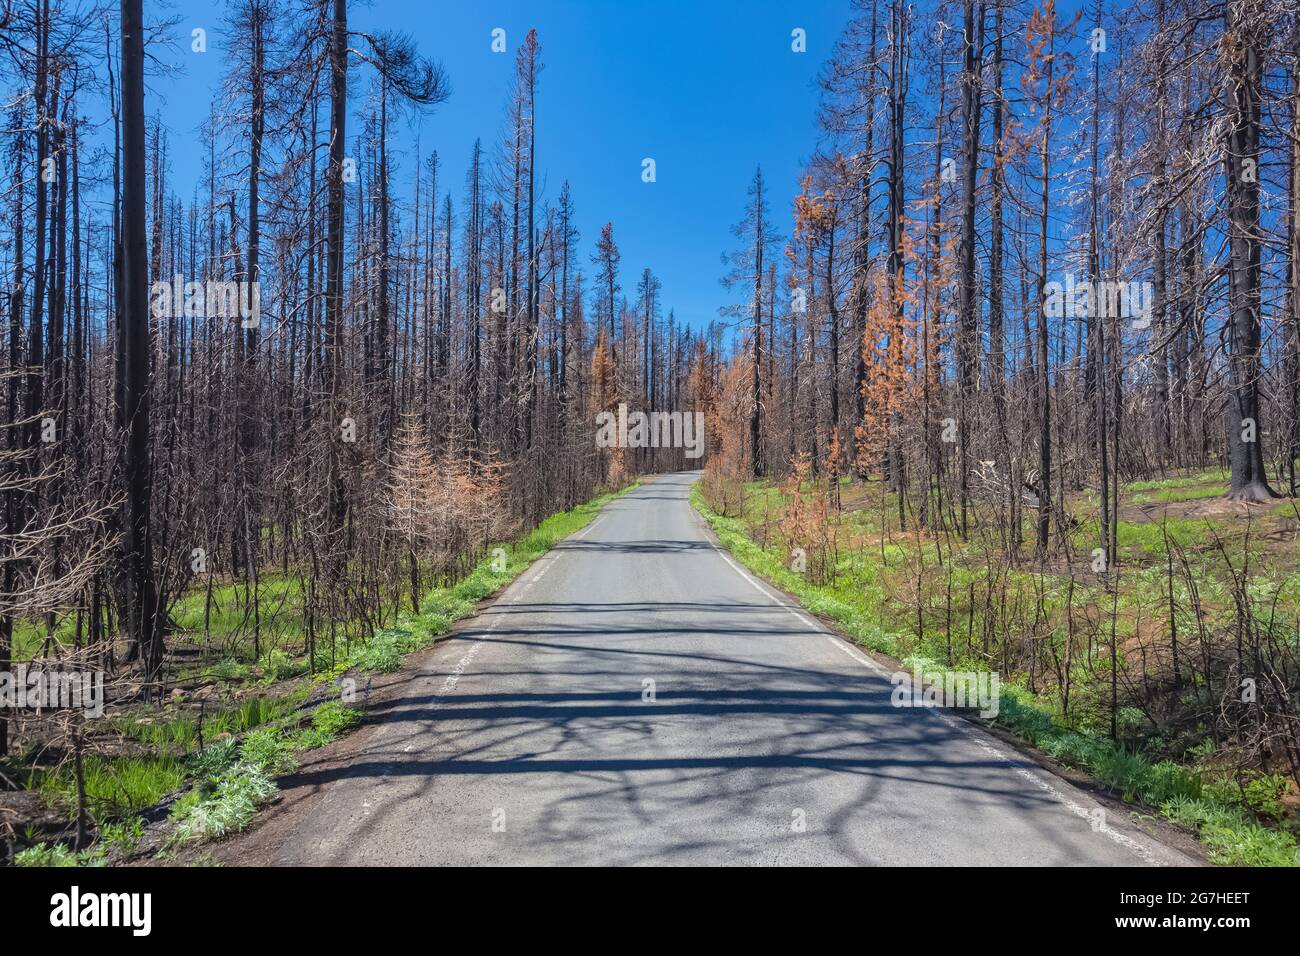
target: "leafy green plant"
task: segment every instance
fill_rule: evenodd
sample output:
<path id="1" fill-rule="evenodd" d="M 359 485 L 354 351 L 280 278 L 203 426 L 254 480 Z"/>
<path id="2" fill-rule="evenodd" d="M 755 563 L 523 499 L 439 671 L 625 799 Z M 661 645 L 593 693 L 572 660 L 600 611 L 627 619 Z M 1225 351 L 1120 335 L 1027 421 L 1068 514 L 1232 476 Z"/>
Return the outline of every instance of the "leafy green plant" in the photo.
<path id="1" fill-rule="evenodd" d="M 280 648 L 273 648 L 263 659 L 261 666 L 262 681 L 266 683 L 274 683 L 294 677 L 306 672 L 307 664 L 294 660 L 290 655 Z"/>
<path id="2" fill-rule="evenodd" d="M 195 806 L 205 798 L 204 786 L 210 789 L 215 787 L 219 777 L 205 781 L 182 795 L 170 806 L 168 819 L 174 821 L 184 819 Z"/>
<path id="3" fill-rule="evenodd" d="M 278 775 L 290 773 L 297 769 L 297 764 L 288 741 L 279 731 L 273 728 L 266 728 L 249 733 L 240 747 L 240 761 L 244 764 L 257 768 L 270 775 Z"/>
<path id="4" fill-rule="evenodd" d="M 427 638 L 421 634 L 420 629 L 408 623 L 405 623 L 380 631 L 378 636 L 390 640 L 401 654 L 410 653 L 421 649 L 427 645 Z"/>
<path id="5" fill-rule="evenodd" d="M 218 777 L 234 763 L 238 756 L 238 746 L 234 737 L 226 737 L 191 755 L 186 762 L 187 771 L 195 778 L 202 779 Z"/>
<path id="6" fill-rule="evenodd" d="M 1282 774 L 1260 774 L 1247 781 L 1241 788 L 1243 801 L 1249 809 L 1258 815 L 1272 819 L 1281 819 L 1284 814 L 1282 799 L 1287 790 L 1287 780 Z"/>
<path id="7" fill-rule="evenodd" d="M 327 745 L 335 739 L 333 735 L 324 732 L 314 727 L 307 727 L 297 731 L 287 737 L 287 743 L 292 750 L 299 751 L 316 749 Z"/>
<path id="8" fill-rule="evenodd" d="M 1132 802 L 1144 789 L 1149 779 L 1150 765 L 1138 755 L 1122 749 L 1117 748 L 1101 752 L 1090 769 L 1110 791 L 1120 793 L 1123 800 Z"/>
<path id="9" fill-rule="evenodd" d="M 217 782 L 211 795 L 194 800 L 172 817 L 178 822 L 167 845 L 218 838 L 245 828 L 255 815 L 257 808 L 275 794 L 276 786 L 263 767 L 241 761 L 228 769 Z"/>
<path id="10" fill-rule="evenodd" d="M 142 818 L 135 816 L 120 821 L 107 823 L 101 828 L 100 839 L 101 848 L 105 850 L 116 850 L 124 854 L 128 855 L 134 852 L 143 838 L 144 834 L 144 823 Z"/>
<path id="11" fill-rule="evenodd" d="M 1139 731 L 1146 724 L 1146 718 L 1141 710 L 1131 707 L 1121 707 L 1116 716 L 1116 722 L 1118 733 L 1124 737 L 1130 737 Z"/>
<path id="12" fill-rule="evenodd" d="M 336 701 L 331 701 L 323 704 L 314 712 L 312 720 L 313 728 L 332 737 L 358 726 L 361 722 L 363 715 L 359 709 L 347 707 Z"/>
<path id="13" fill-rule="evenodd" d="M 14 865 L 20 867 L 40 867 L 45 868 L 58 867 L 99 866 L 104 862 L 101 852 L 94 851 L 83 851 L 79 853 L 61 844 L 38 844 L 17 853 L 14 858 Z"/>
<path id="14" fill-rule="evenodd" d="M 1148 773 L 1140 796 L 1145 802 L 1159 807 L 1172 799 L 1186 799 L 1197 800 L 1202 797 L 1203 785 L 1201 774 L 1171 761 L 1162 761 L 1153 765 Z"/>
<path id="15" fill-rule="evenodd" d="M 378 673 L 389 673 L 400 669 L 402 661 L 400 651 L 394 639 L 390 636 L 383 636 L 382 632 L 357 652 L 354 658 L 355 665 L 363 672 Z"/>
<path id="16" fill-rule="evenodd" d="M 224 681 L 238 681 L 245 680 L 252 676 L 252 669 L 246 664 L 237 660 L 228 658 L 222 660 L 208 668 L 207 675 L 211 678 Z"/>
<path id="17" fill-rule="evenodd" d="M 314 749 L 331 743 L 341 734 L 355 727 L 361 723 L 363 716 L 359 709 L 347 707 L 336 701 L 330 701 L 318 706 L 312 718 L 312 726 L 301 729 L 287 738 L 287 745 L 294 750 L 303 750 Z"/>

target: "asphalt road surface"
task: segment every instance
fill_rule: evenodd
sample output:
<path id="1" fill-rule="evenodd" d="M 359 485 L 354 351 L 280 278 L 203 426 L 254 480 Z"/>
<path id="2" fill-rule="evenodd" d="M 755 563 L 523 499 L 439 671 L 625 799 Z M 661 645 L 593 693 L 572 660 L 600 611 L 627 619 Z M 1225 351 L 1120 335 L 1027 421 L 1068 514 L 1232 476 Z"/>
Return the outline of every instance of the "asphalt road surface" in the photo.
<path id="1" fill-rule="evenodd" d="M 318 802 L 275 853 L 275 862 L 289 864 L 627 864 L 1129 865 L 1189 863 L 1187 857 L 1133 829 L 1117 811 L 1104 818 L 1097 802 L 949 711 L 892 708 L 889 678 L 880 666 L 748 574 L 716 547 L 687 499 L 692 473 L 664 476 L 612 502 L 593 523 L 530 567 L 495 603 L 428 655 L 395 700 L 379 710 L 367 750 L 327 783 Z"/>

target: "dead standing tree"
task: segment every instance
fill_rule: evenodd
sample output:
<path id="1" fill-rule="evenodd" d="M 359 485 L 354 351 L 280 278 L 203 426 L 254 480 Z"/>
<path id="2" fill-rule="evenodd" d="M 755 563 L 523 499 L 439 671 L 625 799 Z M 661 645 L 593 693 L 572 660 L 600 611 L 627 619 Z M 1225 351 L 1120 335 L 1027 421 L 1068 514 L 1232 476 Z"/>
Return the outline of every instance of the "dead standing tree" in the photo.
<path id="1" fill-rule="evenodd" d="M 1227 424 L 1231 479 L 1228 497 L 1233 500 L 1261 502 L 1278 497 L 1267 481 L 1264 464 L 1259 383 L 1261 375 L 1261 247 L 1259 193 L 1259 134 L 1262 74 L 1260 30 L 1268 22 L 1257 13 L 1255 0 L 1231 0 L 1224 6 L 1224 33 L 1221 41 L 1228 128 L 1224 161 L 1228 203 L 1230 304 L 1229 331 L 1229 382 L 1231 394 Z"/>

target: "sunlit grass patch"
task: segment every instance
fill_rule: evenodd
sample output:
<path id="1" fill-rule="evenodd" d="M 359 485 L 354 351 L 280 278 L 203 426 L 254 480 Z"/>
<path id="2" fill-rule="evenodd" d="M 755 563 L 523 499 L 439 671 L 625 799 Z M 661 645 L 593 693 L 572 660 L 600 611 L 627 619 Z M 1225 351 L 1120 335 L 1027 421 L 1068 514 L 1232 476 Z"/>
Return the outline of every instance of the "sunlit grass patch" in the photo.
<path id="1" fill-rule="evenodd" d="M 1084 562 L 1056 561 L 1050 567 L 986 562 L 969 543 L 950 539 L 943 562 L 935 562 L 924 539 L 895 532 L 876 539 L 840 537 L 835 577 L 819 585 L 789 567 L 782 542 L 771 531 L 781 507 L 764 485 L 750 485 L 765 504 L 739 508 L 740 518 L 713 512 L 699 483 L 692 488 L 691 499 L 728 551 L 750 570 L 798 598 L 803 607 L 834 622 L 859 644 L 902 659 L 912 654 L 968 670 L 1000 669 L 1000 661 L 982 652 L 983 627 L 999 624 L 992 598 L 997 583 L 997 601 L 1034 609 L 1035 638 L 1044 649 L 1064 648 L 1071 614 L 1075 627 L 1102 626 L 1089 614 L 1098 607 L 1115 614 L 1097 634 L 1103 641 L 1115 634 L 1119 667 L 1127 667 L 1129 642 L 1160 626 L 1172 600 L 1181 634 L 1196 634 L 1195 606 L 1207 614 L 1232 605 L 1233 597 L 1214 541 L 1224 540 L 1236 562 L 1249 558 L 1256 577 L 1250 585 L 1255 611 L 1294 608 L 1300 599 L 1300 575 L 1269 572 L 1262 534 L 1249 540 L 1229 520 L 1169 516 L 1158 521 L 1120 521 L 1118 532 L 1124 560 L 1117 577 L 1103 578 Z M 1265 825 L 1284 818 L 1280 774 L 1242 782 L 1211 764 L 1161 759 L 1166 754 L 1177 756 L 1197 739 L 1163 740 L 1149 717 L 1135 706 L 1118 708 L 1116 739 L 1110 739 L 1108 685 L 1109 662 L 1102 658 L 1085 668 L 1067 658 L 1071 707 L 1066 712 L 1050 681 L 1041 679 L 1037 694 L 1026 689 L 1033 675 L 1015 674 L 1002 682 L 998 723 L 1060 762 L 1087 772 L 1120 799 L 1160 809 L 1169 818 L 1198 832 L 1215 862 L 1239 865 L 1298 865 L 1294 835 Z M 1183 576 L 1169 578 L 1165 560 L 1134 560 L 1156 554 L 1187 564 L 1196 594 Z M 1075 529 L 1083 543 L 1100 534 L 1094 515 Z M 839 514 L 839 532 L 857 523 L 857 511 Z M 974 597 L 981 592 L 991 597 L 983 607 Z"/>
<path id="2" fill-rule="evenodd" d="M 1144 504 L 1161 502 L 1168 503 L 1182 502 L 1221 497 L 1225 496 L 1226 488 L 1221 484 L 1216 484 L 1204 486 L 1180 487 L 1163 489 L 1150 493 L 1135 494 L 1131 500 L 1134 504 Z"/>
<path id="3" fill-rule="evenodd" d="M 1225 468 L 1212 468 L 1193 471 L 1184 474 L 1171 476 L 1164 478 L 1126 482 L 1121 485 L 1122 490 L 1132 492 L 1156 491 L 1190 485 L 1219 484 L 1226 490 L 1230 477 L 1230 472 Z"/>
<path id="4" fill-rule="evenodd" d="M 87 753 L 83 760 L 83 766 L 87 809 L 97 819 L 115 818 L 139 812 L 155 805 L 165 796 L 179 789 L 184 783 L 185 773 L 182 761 L 168 754 L 110 757 Z M 71 761 L 66 761 L 55 771 L 35 771 L 32 784 L 50 804 L 71 812 L 76 806 L 77 793 L 76 782 Z"/>

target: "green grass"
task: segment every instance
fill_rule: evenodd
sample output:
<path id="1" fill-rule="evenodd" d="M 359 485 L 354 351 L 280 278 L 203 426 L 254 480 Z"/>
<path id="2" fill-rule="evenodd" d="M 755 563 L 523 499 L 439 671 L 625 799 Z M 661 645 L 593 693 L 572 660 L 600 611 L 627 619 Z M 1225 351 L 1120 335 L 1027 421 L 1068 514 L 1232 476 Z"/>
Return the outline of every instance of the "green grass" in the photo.
<path id="1" fill-rule="evenodd" d="M 247 698 L 234 706 L 205 715 L 202 724 L 204 738 L 210 741 L 225 734 L 238 735 L 290 714 L 306 697 L 308 690 L 300 689 L 285 695 L 262 695 Z M 171 717 L 117 718 L 114 726 L 123 734 L 161 751 L 187 753 L 197 749 L 200 719 L 197 713 L 188 711 Z"/>
<path id="2" fill-rule="evenodd" d="M 88 753 L 83 761 L 87 806 L 90 813 L 97 819 L 108 819 L 137 813 L 155 805 L 165 796 L 181 787 L 185 779 L 184 764 L 170 755 L 106 757 Z M 56 771 L 37 771 L 31 784 L 53 805 L 75 811 L 77 793 L 72 764 L 66 763 Z"/>
<path id="3" fill-rule="evenodd" d="M 1221 865 L 1271 866 L 1300 867 L 1300 852 L 1292 835 L 1266 828 L 1251 820 L 1239 810 L 1203 799 L 1187 798 L 1173 798 L 1160 806 L 1162 813 L 1171 820 L 1195 831 L 1208 848 L 1211 861 Z"/>
<path id="4" fill-rule="evenodd" d="M 636 487 L 635 483 L 618 491 L 607 493 L 574 508 L 548 517 L 531 531 L 514 540 L 493 546 L 470 572 L 452 586 L 434 588 L 421 599 L 419 616 L 403 611 L 394 625 L 380 630 L 367 642 L 356 647 L 350 656 L 327 671 L 330 677 L 353 667 L 368 673 L 387 673 L 400 669 L 403 655 L 419 651 L 450 630 L 455 622 L 473 614 L 478 603 L 501 590 L 559 541 L 580 530 L 592 521 L 606 504 Z"/>
<path id="5" fill-rule="evenodd" d="M 1219 486 L 1220 493 L 1225 492 L 1231 476 L 1227 469 L 1205 469 L 1162 479 L 1144 480 L 1122 483 L 1123 490 L 1132 492 L 1157 491 L 1176 488 L 1188 485 L 1200 485 L 1213 484 Z"/>
<path id="6" fill-rule="evenodd" d="M 180 631 L 192 639 L 201 638 L 218 642 L 224 656 L 248 664 L 258 664 L 255 660 L 240 657 L 245 652 L 242 643 L 231 639 L 247 632 L 253 625 L 248 589 L 241 583 L 213 583 L 210 596 L 205 583 L 174 601 L 169 610 Z M 293 644 L 302 646 L 304 629 L 302 580 L 298 577 L 269 574 L 259 578 L 256 591 L 261 642 L 264 649 Z"/>
<path id="7" fill-rule="evenodd" d="M 1161 521 L 1143 522 L 1120 521 L 1117 530 L 1118 545 L 1122 552 L 1141 552 L 1151 555 L 1166 555 L 1170 543 L 1181 549 L 1194 549 L 1208 541 L 1215 532 L 1222 533 L 1227 530 L 1225 523 L 1211 519 L 1170 517 Z M 1085 539 L 1091 541 L 1100 537 L 1084 534 Z"/>
<path id="8" fill-rule="evenodd" d="M 1150 494 L 1137 494 L 1131 499 L 1134 504 L 1163 503 L 1171 503 L 1207 499 L 1220 498 L 1224 496 L 1225 490 L 1222 485 L 1216 484 L 1211 486 L 1176 488 L 1166 489 Z"/>
<path id="9" fill-rule="evenodd" d="M 1157 808 L 1167 817 L 1198 832 L 1215 862 L 1249 866 L 1300 865 L 1300 853 L 1291 834 L 1261 826 L 1256 818 L 1261 806 L 1276 805 L 1276 781 L 1243 790 L 1232 783 L 1207 786 L 1203 771 L 1166 760 L 1155 760 L 1084 726 L 1067 727 L 1058 721 L 1049 698 L 1046 702 L 1015 683 L 1002 682 L 997 723 L 1062 763 L 1086 771 L 1120 799 Z M 721 516 L 710 508 L 698 483 L 691 490 L 691 503 L 706 519 L 725 548 L 751 571 L 795 597 L 812 613 L 832 621 L 858 644 L 897 658 L 942 659 L 947 648 L 943 637 L 928 628 L 918 637 L 912 617 L 890 601 L 881 581 L 882 568 L 903 563 L 904 554 L 898 546 L 881 549 L 873 545 L 841 556 L 833 584 L 815 585 L 789 567 L 775 543 L 765 549 L 752 539 L 746 519 Z M 1122 545 L 1143 550 L 1165 549 L 1159 526 L 1122 523 L 1119 530 Z M 1191 544 L 1206 538 L 1206 522 L 1187 519 L 1171 523 L 1170 537 Z M 1164 585 L 1152 572 L 1132 571 L 1127 599 Z M 957 593 L 986 572 L 949 563 Z M 747 509 L 747 515 L 762 514 L 773 502 L 770 486 L 755 486 L 758 493 Z M 1064 588 L 1057 581 L 1038 602 L 1048 614 L 1064 603 Z M 1142 715 L 1125 711 L 1120 716 L 1121 729 L 1135 734 Z M 963 657 L 952 665 L 964 669 L 988 669 L 988 662 Z M 1011 571 L 1011 583 L 1028 588 L 1034 576 Z M 846 523 L 860 522 L 869 509 L 846 514 Z M 1201 583 L 1202 595 L 1214 593 L 1213 583 Z M 1075 601 L 1084 600 L 1083 588 L 1076 588 Z"/>
<path id="10" fill-rule="evenodd" d="M 233 682 L 247 680 L 253 676 L 252 668 L 247 664 L 232 658 L 226 658 L 208 668 L 204 675 L 212 679 L 228 682 Z"/>
<path id="11" fill-rule="evenodd" d="M 104 861 L 102 852 L 94 849 L 78 853 L 61 844 L 41 844 L 30 847 L 16 854 L 14 858 L 14 865 L 20 867 L 40 867 L 38 868 L 101 866 Z"/>
<path id="12" fill-rule="evenodd" d="M 206 788 L 198 789 L 178 804 L 171 818 L 177 824 L 168 841 L 168 846 L 217 838 L 246 828 L 260 806 L 272 798 L 277 789 L 267 769 L 254 763 L 242 761 L 231 766 Z"/>
<path id="13" fill-rule="evenodd" d="M 326 745 L 361 722 L 361 711 L 331 701 L 316 707 L 310 727 L 297 729 L 296 711 L 311 691 L 308 685 L 287 692 L 251 696 L 233 705 L 204 716 L 202 727 L 205 749 L 199 750 L 199 716 L 191 711 L 158 714 L 143 718 L 115 718 L 114 730 L 157 751 L 151 756 L 86 757 L 85 766 L 88 805 L 96 820 L 128 819 L 191 782 L 195 786 L 173 806 L 174 842 L 203 840 L 243 828 L 276 788 L 272 778 L 297 768 L 296 752 Z M 476 609 L 477 603 L 500 590 L 559 541 L 588 525 L 608 502 L 632 489 L 636 484 L 551 516 L 520 538 L 492 547 L 470 573 L 451 586 L 435 588 L 422 599 L 420 616 L 404 614 L 331 668 L 327 660 L 317 680 L 326 680 L 353 666 L 370 673 L 398 670 L 405 655 L 422 649 Z M 205 677 L 227 681 L 280 681 L 306 672 L 308 663 L 269 643 L 260 661 L 242 661 L 234 647 L 224 649 L 223 659 L 204 668 Z M 226 586 L 215 588 L 209 622 L 212 635 L 233 632 L 244 625 L 241 588 Z M 75 809 L 76 788 L 70 766 L 32 774 L 29 783 L 58 805 Z M 183 628 L 201 632 L 207 594 L 202 588 L 177 601 L 173 615 Z M 26 850 L 28 865 L 86 865 L 88 857 L 49 845 Z M 258 594 L 294 605 L 296 582 L 264 579 Z M 127 839 L 128 831 L 105 830 L 112 840 Z"/>

